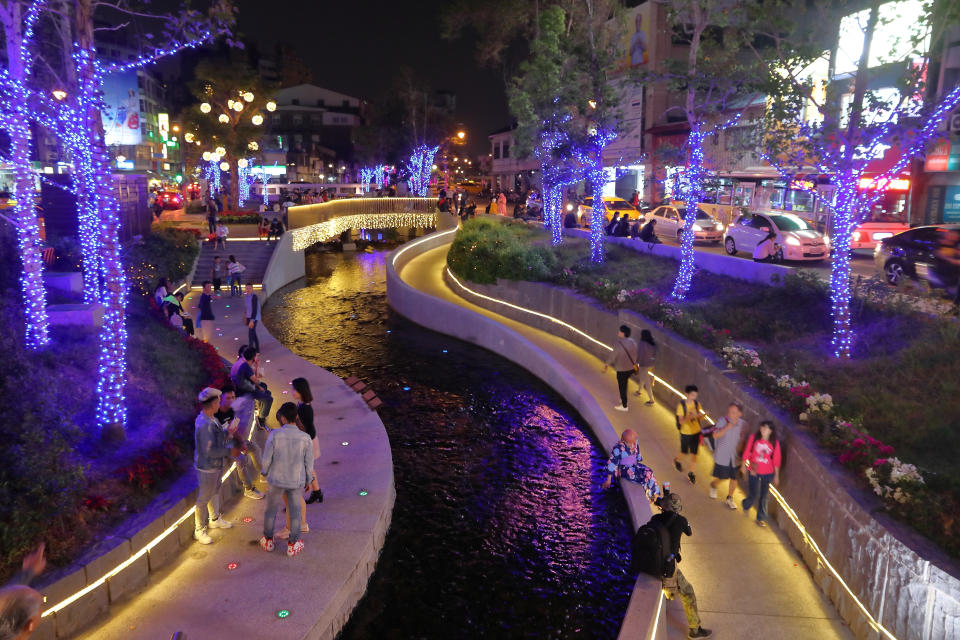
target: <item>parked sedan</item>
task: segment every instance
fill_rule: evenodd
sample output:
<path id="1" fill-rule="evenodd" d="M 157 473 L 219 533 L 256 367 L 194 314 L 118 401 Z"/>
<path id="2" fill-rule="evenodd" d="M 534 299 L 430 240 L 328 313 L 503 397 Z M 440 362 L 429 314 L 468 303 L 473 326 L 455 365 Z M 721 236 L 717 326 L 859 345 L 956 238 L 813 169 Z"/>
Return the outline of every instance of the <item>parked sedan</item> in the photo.
<path id="1" fill-rule="evenodd" d="M 943 234 L 951 231 L 960 233 L 960 224 L 945 224 L 941 225 L 916 227 L 880 241 L 874 251 L 874 261 L 878 270 L 882 273 L 889 284 L 897 284 L 905 278 L 925 280 L 935 287 L 943 286 L 936 273 L 936 252 Z"/>
<path id="2" fill-rule="evenodd" d="M 631 215 L 631 219 L 636 218 L 637 210 L 628 202 L 620 198 L 615 197 L 605 196 L 603 200 L 605 211 L 605 218 L 608 223 L 611 219 L 616 211 L 622 215 L 626 213 Z M 578 213 L 579 223 L 584 226 L 589 226 L 592 209 L 593 197 L 586 197 L 579 206 Z"/>
<path id="3" fill-rule="evenodd" d="M 646 214 L 646 221 L 656 220 L 655 230 L 657 235 L 663 237 L 680 241 L 687 209 L 670 205 L 664 205 L 655 208 L 652 212 Z M 702 210 L 697 208 L 696 220 L 692 228 L 694 233 L 694 241 L 710 242 L 719 244 L 723 238 L 724 225 Z"/>
<path id="4" fill-rule="evenodd" d="M 780 247 L 777 258 L 781 260 L 822 260 L 828 257 L 830 252 L 829 239 L 797 215 L 786 213 L 771 213 L 766 212 L 744 214 L 728 227 L 724 239 L 724 245 L 728 254 L 734 255 L 739 251 L 752 253 L 758 244 L 772 231 L 776 234 L 776 242 Z"/>

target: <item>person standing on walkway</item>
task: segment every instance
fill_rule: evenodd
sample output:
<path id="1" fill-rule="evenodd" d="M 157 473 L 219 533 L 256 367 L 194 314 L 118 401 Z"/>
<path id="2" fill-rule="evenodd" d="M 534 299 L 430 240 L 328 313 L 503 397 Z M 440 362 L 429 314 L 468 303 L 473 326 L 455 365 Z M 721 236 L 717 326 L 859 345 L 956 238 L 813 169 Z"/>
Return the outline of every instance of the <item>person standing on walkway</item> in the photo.
<path id="1" fill-rule="evenodd" d="M 219 248 L 226 249 L 226 243 L 229 233 L 229 229 L 222 221 L 218 221 L 216 227 L 216 238 L 215 249 Z"/>
<path id="2" fill-rule="evenodd" d="M 301 492 L 309 487 L 315 477 L 312 447 L 309 436 L 297 427 L 297 407 L 293 402 L 287 402 L 275 414 L 281 427 L 270 432 L 263 453 L 263 472 L 267 479 L 268 486 L 264 520 L 264 531 L 259 543 L 262 550 L 270 552 L 274 549 L 273 535 L 276 515 L 282 500 L 286 498 L 291 521 L 287 551 L 287 556 L 292 557 L 303 551 L 304 545 L 300 539 L 301 525 Z"/>
<path id="3" fill-rule="evenodd" d="M 507 197 L 502 190 L 497 197 L 498 211 L 500 215 L 507 215 Z"/>
<path id="4" fill-rule="evenodd" d="M 653 387 L 653 379 L 652 374 L 656 358 L 657 350 L 657 346 L 651 332 L 646 329 L 641 330 L 640 341 L 638 345 L 638 357 L 637 361 L 640 370 L 639 373 L 641 379 L 637 381 L 641 388 L 634 393 L 638 398 L 641 394 L 641 389 L 645 390 L 649 400 L 645 402 L 645 406 L 653 406 L 655 402 L 652 389 Z"/>
<path id="5" fill-rule="evenodd" d="M 737 468 L 736 460 L 738 447 L 746 424 L 742 417 L 742 406 L 736 402 L 731 402 L 728 407 L 726 415 L 718 419 L 713 431 L 713 435 L 715 443 L 714 452 L 714 464 L 709 494 L 711 499 L 716 499 L 718 486 L 725 480 L 729 482 L 725 502 L 726 506 L 733 510 L 737 509 L 732 496 L 736 488 Z"/>
<path id="6" fill-rule="evenodd" d="M 210 281 L 203 281 L 202 286 L 202 291 L 199 302 L 199 313 L 197 317 L 196 328 L 199 332 L 201 341 L 209 342 L 212 336 L 214 327 L 213 325 L 215 318 L 212 308 L 212 286 Z"/>
<path id="7" fill-rule="evenodd" d="M 215 236 L 218 213 L 218 209 L 212 198 L 208 196 L 205 200 L 204 206 L 205 208 L 208 225 L 209 234 Z"/>
<path id="8" fill-rule="evenodd" d="M 213 289 L 217 296 L 219 297 L 221 293 L 221 289 L 224 270 L 224 266 L 220 257 L 215 255 L 211 271 L 211 277 L 213 285 Z"/>
<path id="9" fill-rule="evenodd" d="M 766 526 L 766 502 L 771 483 L 775 486 L 779 483 L 779 472 L 781 464 L 781 449 L 772 422 L 764 421 L 760 423 L 758 431 L 750 436 L 745 449 L 740 472 L 748 475 L 748 496 L 741 504 L 745 514 L 756 503 L 757 512 L 756 519 L 758 526 Z"/>
<path id="10" fill-rule="evenodd" d="M 229 255 L 227 268 L 231 293 L 231 297 L 242 294 L 241 285 L 242 287 L 241 275 L 245 268 L 242 264 L 237 261 L 234 255 Z"/>
<path id="11" fill-rule="evenodd" d="M 700 421 L 705 415 L 698 400 L 698 388 L 694 385 L 688 385 L 685 389 L 686 397 L 678 403 L 675 413 L 676 425 L 680 435 L 680 453 L 673 461 L 675 467 L 681 474 L 684 470 L 682 459 L 686 457 L 688 464 L 688 478 L 692 484 L 696 482 L 694 471 L 701 433 L 701 426 Z"/>
<path id="12" fill-rule="evenodd" d="M 207 534 L 207 528 L 232 528 L 233 524 L 221 517 L 220 486 L 225 462 L 230 459 L 231 450 L 227 442 L 227 436 L 232 437 L 238 430 L 238 421 L 234 418 L 225 431 L 214 417 L 220 407 L 220 390 L 208 386 L 199 393 L 198 400 L 202 408 L 195 421 L 195 467 L 198 478 L 198 492 L 196 501 L 194 538 L 202 544 L 211 544 L 214 540 Z"/>
<path id="13" fill-rule="evenodd" d="M 244 436 L 239 427 L 233 438 L 231 456 L 237 461 L 238 475 L 244 490 L 244 497 L 257 500 L 264 498 L 264 494 L 257 490 L 255 484 L 256 477 L 259 473 L 258 469 L 262 468 L 262 451 L 254 439 L 245 441 Z M 221 388 L 220 407 L 214 416 L 225 431 L 229 431 L 229 426 L 236 418 L 235 411 L 232 406 L 236 396 L 235 387 L 230 383 L 226 383 Z"/>
<path id="14" fill-rule="evenodd" d="M 254 347 L 259 353 L 260 349 L 260 345 L 256 330 L 261 318 L 261 312 L 259 299 L 257 295 L 253 293 L 253 285 L 248 282 L 245 286 L 244 309 L 244 322 L 248 329 L 248 345 Z"/>
<path id="15" fill-rule="evenodd" d="M 603 372 L 606 372 L 608 366 L 612 365 L 615 369 L 621 403 L 614 406 L 615 410 L 624 412 L 628 411 L 627 404 L 627 384 L 630 377 L 638 371 L 637 359 L 638 349 L 636 342 L 630 337 L 631 329 L 626 325 L 622 325 L 619 329 L 617 342 L 603 367 Z"/>
<path id="16" fill-rule="evenodd" d="M 622 433 L 621 438 L 614 446 L 607 464 L 607 477 L 601 488 L 606 489 L 610 487 L 614 478 L 620 479 L 624 478 L 643 486 L 646 492 L 648 499 L 653 500 L 661 495 L 660 489 L 652 470 L 647 466 L 641 463 L 642 459 L 637 441 L 637 433 L 631 429 L 627 429 Z"/>
<path id="17" fill-rule="evenodd" d="M 320 458 L 320 450 L 315 425 L 314 412 L 312 406 L 313 395 L 308 382 L 305 378 L 299 377 L 292 380 L 293 394 L 294 399 L 297 403 L 298 415 L 306 433 L 311 437 L 315 460 Z M 323 494 L 316 479 L 311 487 L 311 493 L 306 500 L 306 504 L 311 504 L 315 502 L 323 502 Z"/>
<path id="18" fill-rule="evenodd" d="M 674 562 L 672 575 L 662 578 L 662 585 L 669 598 L 680 597 L 688 622 L 688 638 L 692 640 L 712 637 L 712 631 L 701 626 L 695 591 L 679 569 L 680 560 L 681 535 L 692 536 L 692 530 L 686 518 L 679 514 L 682 508 L 680 498 L 676 493 L 669 493 L 660 500 L 661 513 L 652 516 L 651 521 L 666 528 L 670 535 L 670 549 Z"/>

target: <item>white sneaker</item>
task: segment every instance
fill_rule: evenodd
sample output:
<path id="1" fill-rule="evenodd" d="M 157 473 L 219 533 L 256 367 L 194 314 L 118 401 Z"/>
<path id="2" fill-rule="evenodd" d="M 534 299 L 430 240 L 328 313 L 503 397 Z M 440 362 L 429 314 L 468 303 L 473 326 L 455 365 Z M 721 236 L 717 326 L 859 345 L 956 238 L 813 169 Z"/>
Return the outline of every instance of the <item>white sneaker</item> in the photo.
<path id="1" fill-rule="evenodd" d="M 716 488 L 712 487 L 709 490 L 709 496 L 712 500 L 717 498 L 717 492 Z"/>
<path id="2" fill-rule="evenodd" d="M 264 498 L 264 494 L 253 487 L 252 489 L 244 489 L 244 497 L 252 499 L 259 500 Z"/>
<path id="3" fill-rule="evenodd" d="M 229 521 L 225 520 L 222 516 L 216 519 L 211 519 L 208 524 L 208 528 L 213 528 L 228 529 L 233 527 L 233 524 Z"/>
<path id="4" fill-rule="evenodd" d="M 734 501 L 731 496 L 730 498 L 728 495 L 725 502 L 727 507 L 732 510 L 736 510 L 737 509 L 736 505 Z"/>
<path id="5" fill-rule="evenodd" d="M 623 412 L 627 412 L 628 408 L 619 404 L 614 406 L 615 410 Z"/>
<path id="6" fill-rule="evenodd" d="M 194 536 L 195 540 L 201 544 L 207 545 L 213 543 L 213 539 L 207 534 L 206 529 L 195 529 Z"/>

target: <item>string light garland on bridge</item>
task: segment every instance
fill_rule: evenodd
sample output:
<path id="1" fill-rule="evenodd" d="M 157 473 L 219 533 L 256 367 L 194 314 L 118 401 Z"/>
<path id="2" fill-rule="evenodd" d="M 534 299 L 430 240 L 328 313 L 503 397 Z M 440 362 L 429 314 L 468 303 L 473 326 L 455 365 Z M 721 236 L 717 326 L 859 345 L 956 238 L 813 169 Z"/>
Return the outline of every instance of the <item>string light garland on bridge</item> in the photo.
<path id="1" fill-rule="evenodd" d="M 301 251 L 317 243 L 324 242 L 336 237 L 349 229 L 378 229 L 402 227 L 408 227 L 421 229 L 435 227 L 437 222 L 437 213 L 377 213 L 375 214 L 357 214 L 338 217 L 305 227 L 289 231 L 292 235 L 292 250 Z"/>

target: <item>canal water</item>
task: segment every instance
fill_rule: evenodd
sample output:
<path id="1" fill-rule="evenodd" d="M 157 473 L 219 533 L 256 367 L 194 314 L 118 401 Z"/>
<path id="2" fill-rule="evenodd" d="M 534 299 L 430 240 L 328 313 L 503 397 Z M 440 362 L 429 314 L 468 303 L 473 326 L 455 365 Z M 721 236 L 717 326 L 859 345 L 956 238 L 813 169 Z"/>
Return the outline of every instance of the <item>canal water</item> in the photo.
<path id="1" fill-rule="evenodd" d="M 600 491 L 606 457 L 583 421 L 565 401 L 526 371 L 484 350 L 414 325 L 388 309 L 385 290 L 385 251 L 358 254 L 318 253 L 307 255 L 307 279 L 277 293 L 264 310 L 264 321 L 272 334 L 295 353 L 341 376 L 356 375 L 369 383 L 386 404 L 379 411 L 392 445 L 397 496 L 391 527 L 368 590 L 340 636 L 345 640 L 441 638 L 616 638 L 634 580 L 626 574 L 632 525 L 620 490 Z"/>

